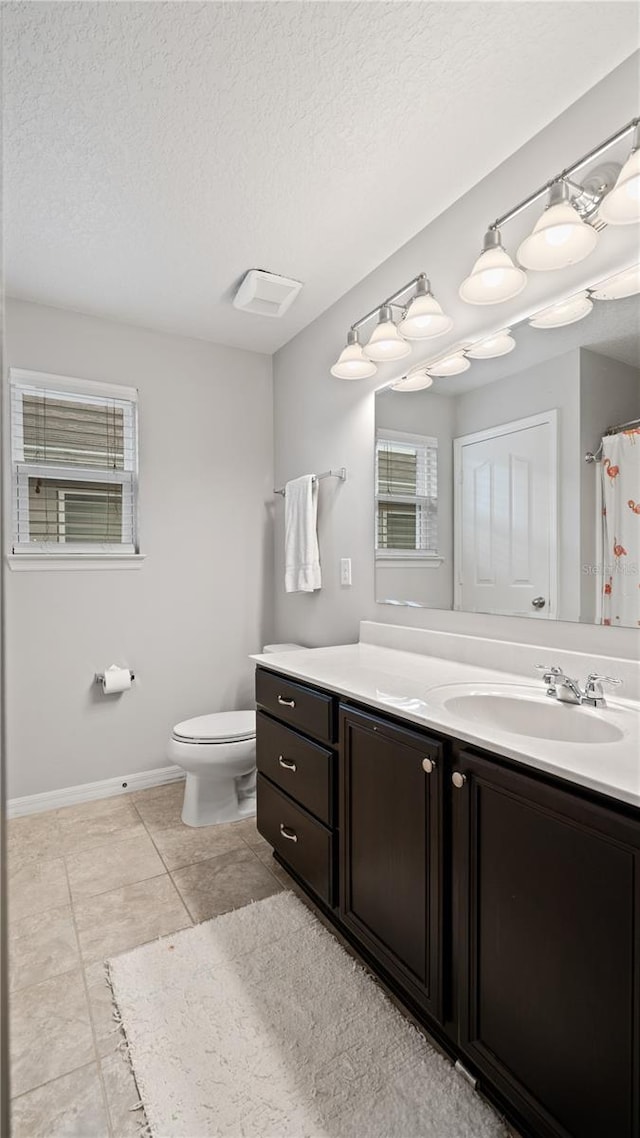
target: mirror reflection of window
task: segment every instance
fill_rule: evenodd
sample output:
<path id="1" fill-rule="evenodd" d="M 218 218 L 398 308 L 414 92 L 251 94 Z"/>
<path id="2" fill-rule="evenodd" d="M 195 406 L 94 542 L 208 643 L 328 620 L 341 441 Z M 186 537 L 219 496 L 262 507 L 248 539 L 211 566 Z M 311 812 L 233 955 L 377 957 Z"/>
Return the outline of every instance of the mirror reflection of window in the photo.
<path id="1" fill-rule="evenodd" d="M 438 537 L 438 450 L 438 439 L 387 430 L 379 430 L 376 443 L 376 555 L 384 557 L 415 555 L 425 557 L 437 555 Z"/>

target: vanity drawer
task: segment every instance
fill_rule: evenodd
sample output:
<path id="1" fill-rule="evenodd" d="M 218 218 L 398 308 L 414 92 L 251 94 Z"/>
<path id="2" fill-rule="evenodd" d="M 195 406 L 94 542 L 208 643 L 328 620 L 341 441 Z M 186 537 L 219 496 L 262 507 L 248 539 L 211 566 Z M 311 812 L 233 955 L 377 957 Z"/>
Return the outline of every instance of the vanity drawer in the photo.
<path id="1" fill-rule="evenodd" d="M 258 830 L 284 861 L 327 904 L 333 905 L 333 850 L 334 836 L 329 830 L 277 789 L 262 774 L 257 775 L 257 820 Z"/>
<path id="2" fill-rule="evenodd" d="M 257 711 L 257 769 L 328 826 L 333 824 L 333 789 L 334 757 L 333 753 L 271 718 L 263 712 Z"/>
<path id="3" fill-rule="evenodd" d="M 337 718 L 336 711 L 336 700 L 329 695 L 295 682 L 286 677 L 258 668 L 256 675 L 256 700 L 257 704 L 286 723 L 324 742 L 332 743 L 336 737 Z"/>

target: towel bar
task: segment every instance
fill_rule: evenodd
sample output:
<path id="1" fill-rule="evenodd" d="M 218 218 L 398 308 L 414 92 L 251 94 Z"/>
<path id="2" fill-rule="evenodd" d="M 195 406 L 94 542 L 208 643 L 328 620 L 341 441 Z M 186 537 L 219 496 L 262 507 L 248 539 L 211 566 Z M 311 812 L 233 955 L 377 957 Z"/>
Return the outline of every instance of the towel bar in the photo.
<path id="1" fill-rule="evenodd" d="M 346 481 L 347 475 L 346 467 L 341 467 L 334 470 L 332 469 L 313 475 L 313 480 L 316 481 L 330 477 L 335 477 L 343 481 Z M 286 491 L 284 487 L 279 489 L 274 488 L 274 494 L 278 494 L 284 496 Z"/>

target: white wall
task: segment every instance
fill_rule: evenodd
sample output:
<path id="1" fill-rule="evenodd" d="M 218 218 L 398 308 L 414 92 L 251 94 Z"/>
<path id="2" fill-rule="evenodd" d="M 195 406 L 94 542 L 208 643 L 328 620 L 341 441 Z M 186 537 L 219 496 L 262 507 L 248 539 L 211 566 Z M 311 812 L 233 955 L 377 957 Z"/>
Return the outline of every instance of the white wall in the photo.
<path id="1" fill-rule="evenodd" d="M 17 572 L 6 569 L 7 751 L 8 797 L 27 795 L 163 766 L 168 733 L 175 722 L 201 713 L 252 705 L 252 667 L 246 656 L 274 636 L 270 618 L 272 590 L 272 377 L 269 357 L 12 300 L 6 313 L 6 365 L 137 386 L 140 400 L 140 536 L 146 559 L 138 570 Z M 137 678 L 131 692 L 105 700 L 92 683 L 94 672 L 113 662 L 133 667 Z"/>
<path id="2" fill-rule="evenodd" d="M 274 359 L 276 484 L 306 472 L 345 464 L 349 476 L 345 484 L 322 482 L 319 533 L 324 584 L 317 595 L 285 594 L 283 586 L 282 511 L 277 515 L 275 609 L 277 638 L 316 645 L 357 640 L 359 619 L 455 630 L 631 656 L 639 650 L 635 630 L 602 628 L 511 618 L 376 605 L 374 598 L 372 477 L 375 406 L 374 391 L 394 377 L 387 364 L 374 379 L 350 383 L 332 378 L 329 373 L 351 323 L 421 270 L 428 273 L 439 301 L 456 319 L 455 337 L 471 337 L 488 330 L 486 311 L 457 301 L 457 289 L 478 252 L 488 222 L 638 113 L 637 54 L 615 71 L 413 239 L 277 353 Z M 554 300 L 549 287 L 559 295 L 584 286 L 595 272 L 605 276 L 619 264 L 630 235 L 608 228 L 588 261 L 558 274 L 537 274 L 520 298 L 501 307 L 495 318 L 497 328 L 523 316 L 527 306 L 539 307 Z M 510 223 L 504 237 L 513 249 L 534 220 L 531 212 Z M 352 557 L 353 587 L 339 586 L 339 557 Z M 442 174 L 444 156 L 430 156 L 424 179 Z"/>

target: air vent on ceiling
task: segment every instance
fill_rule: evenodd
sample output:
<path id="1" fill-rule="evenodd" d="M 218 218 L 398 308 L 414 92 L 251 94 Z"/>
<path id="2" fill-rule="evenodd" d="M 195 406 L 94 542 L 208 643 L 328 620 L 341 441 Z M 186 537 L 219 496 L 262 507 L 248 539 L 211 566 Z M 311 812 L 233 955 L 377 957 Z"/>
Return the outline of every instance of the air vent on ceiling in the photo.
<path id="1" fill-rule="evenodd" d="M 247 312 L 274 317 L 281 317 L 292 304 L 303 286 L 301 282 L 258 269 L 252 269 L 247 272 L 238 288 L 233 301 L 234 307 Z"/>

